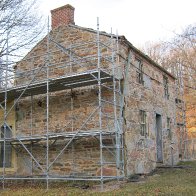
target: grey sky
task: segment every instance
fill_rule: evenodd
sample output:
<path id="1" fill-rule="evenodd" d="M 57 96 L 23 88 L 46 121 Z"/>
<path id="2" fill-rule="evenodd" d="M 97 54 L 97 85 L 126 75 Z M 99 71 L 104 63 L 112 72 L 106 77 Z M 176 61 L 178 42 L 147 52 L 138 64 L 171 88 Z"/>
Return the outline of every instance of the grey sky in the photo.
<path id="1" fill-rule="evenodd" d="M 174 31 L 180 31 L 184 27 L 189 24 L 196 23 L 196 1 L 194 0 L 56 0 L 54 1 L 42 0 L 42 5 L 41 9 L 45 16 L 50 14 L 50 10 L 66 4 L 71 4 L 75 9 L 75 23 L 80 26 L 92 28 L 96 29 L 96 18 L 99 17 L 100 19 L 100 29 L 109 33 L 112 26 L 114 33 L 117 28 L 120 35 L 125 35 L 128 39 L 131 42 L 137 46 L 149 41 L 155 41 L 159 39 L 166 39 L 172 36 Z"/>

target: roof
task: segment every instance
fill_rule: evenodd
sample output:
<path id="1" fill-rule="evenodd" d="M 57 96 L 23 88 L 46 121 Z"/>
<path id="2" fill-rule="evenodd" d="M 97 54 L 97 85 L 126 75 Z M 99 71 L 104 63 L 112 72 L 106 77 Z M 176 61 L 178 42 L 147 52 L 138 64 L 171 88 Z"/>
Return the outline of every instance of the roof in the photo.
<path id="1" fill-rule="evenodd" d="M 176 77 L 161 66 L 153 60 L 147 55 L 134 46 L 132 43 L 127 40 L 125 36 L 118 36 L 119 41 L 120 40 L 125 42 L 123 43 L 126 43 L 130 48 L 131 49 L 142 56 L 143 58 L 156 67 L 163 72 L 169 76 L 174 79 L 176 79 Z M 79 26 L 75 25 L 69 24 L 70 27 L 72 27 L 87 31 L 94 33 L 97 33 L 97 31 L 93 29 Z M 101 31 L 100 30 L 100 35 L 104 35 L 110 37 L 111 37 L 111 34 Z M 113 35 L 113 37 L 117 37 L 116 35 Z"/>
<path id="2" fill-rule="evenodd" d="M 169 76 L 174 79 L 176 79 L 176 77 L 161 66 L 153 60 L 147 55 L 134 46 L 132 43 L 127 40 L 125 36 L 118 36 L 118 37 L 118 39 L 127 44 L 130 48 L 131 49 L 140 55 L 147 61 L 156 67 L 163 72 Z M 87 31 L 93 33 L 98 33 L 96 32 L 98 31 L 91 28 L 83 27 L 76 25 L 70 24 L 67 26 L 75 28 L 85 31 Z M 111 37 L 111 34 L 107 33 L 103 31 L 100 31 L 100 35 L 105 35 L 103 36 Z M 42 41 L 48 36 L 46 36 L 32 48 L 36 48 L 37 46 L 38 45 L 42 43 Z M 112 36 L 115 38 L 117 37 L 116 35 L 115 35 Z M 33 49 L 26 55 L 27 56 Z M 17 63 L 16 66 L 14 67 L 17 67 Z"/>
<path id="3" fill-rule="evenodd" d="M 138 49 L 134 46 L 123 36 L 121 37 L 124 37 L 125 41 L 130 47 L 131 49 L 135 51 L 135 52 L 139 54 L 145 59 L 156 67 L 162 71 L 166 74 L 173 78 L 174 79 L 176 79 L 176 77 L 172 74 L 169 72 L 164 68 L 157 63 L 153 60 L 147 55 Z"/>

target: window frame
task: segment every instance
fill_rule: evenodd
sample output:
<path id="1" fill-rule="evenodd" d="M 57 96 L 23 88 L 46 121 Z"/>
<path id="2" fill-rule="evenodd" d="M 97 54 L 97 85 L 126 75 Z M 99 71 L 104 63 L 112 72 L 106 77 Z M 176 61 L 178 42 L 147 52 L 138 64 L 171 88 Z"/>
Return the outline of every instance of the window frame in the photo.
<path id="1" fill-rule="evenodd" d="M 147 137 L 148 133 L 147 128 L 147 115 L 146 111 L 142 110 L 139 111 L 140 126 L 140 135 L 146 137 Z"/>
<path id="2" fill-rule="evenodd" d="M 164 97 L 167 99 L 169 99 L 169 81 L 167 76 L 163 75 L 163 81 L 164 93 Z"/>
<path id="3" fill-rule="evenodd" d="M 136 71 L 136 78 L 137 82 L 143 85 L 144 85 L 143 74 L 143 64 L 141 59 L 136 57 L 135 59 L 135 63 L 136 61 L 140 63 L 138 63 L 138 68 L 136 65 L 137 70 Z"/>
<path id="4" fill-rule="evenodd" d="M 172 136 L 171 123 L 171 118 L 169 117 L 167 117 L 167 123 L 166 121 L 167 127 L 168 137 L 171 141 L 172 140 Z"/>

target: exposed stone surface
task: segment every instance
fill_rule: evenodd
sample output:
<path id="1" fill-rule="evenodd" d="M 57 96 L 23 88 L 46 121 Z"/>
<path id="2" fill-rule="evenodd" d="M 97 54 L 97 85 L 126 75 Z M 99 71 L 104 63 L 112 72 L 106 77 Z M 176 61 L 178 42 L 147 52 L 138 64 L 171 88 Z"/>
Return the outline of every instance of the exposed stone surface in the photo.
<path id="1" fill-rule="evenodd" d="M 171 142 L 173 149 L 173 159 L 175 164 L 178 160 L 178 156 L 175 117 L 175 98 L 174 79 L 165 73 L 159 68 L 152 64 L 143 56 L 135 50 L 131 50 L 122 37 L 119 41 L 119 54 L 114 58 L 118 66 L 114 71 L 118 76 L 122 76 L 121 87 L 123 93 L 124 101 L 118 95 L 116 101 L 117 105 L 123 104 L 123 112 L 117 107 L 117 116 L 123 119 L 124 153 L 125 173 L 127 176 L 134 173 L 147 173 L 153 170 L 156 166 L 157 156 L 156 133 L 156 113 L 161 115 L 162 119 L 162 137 L 163 159 L 163 164 L 171 164 L 172 160 L 171 155 Z M 49 47 L 49 55 L 47 56 L 46 38 L 41 41 L 17 66 L 16 73 L 16 86 L 27 84 L 33 79 L 35 72 L 36 73 L 35 81 L 46 80 L 46 69 L 45 65 L 49 64 L 49 74 L 50 78 L 72 75 L 97 68 L 97 45 L 95 42 L 97 38 L 96 32 L 90 30 L 69 25 L 56 28 L 50 34 L 51 40 L 54 40 L 66 48 L 64 52 L 51 41 Z M 49 106 L 49 133 L 64 133 L 74 131 L 81 129 L 84 131 L 95 131 L 99 130 L 99 113 L 98 109 L 90 118 L 84 127 L 84 123 L 98 106 L 98 86 L 84 87 L 52 93 L 50 93 Z M 99 135 L 96 139 L 92 137 L 74 140 L 62 154 L 50 169 L 49 174 L 59 175 L 63 176 L 68 175 L 88 175 L 93 176 L 100 175 L 100 152 Z M 31 135 L 46 134 L 47 125 L 46 114 L 46 95 L 38 95 L 33 97 L 32 104 L 30 97 L 24 98 L 17 104 L 16 119 L 16 134 L 20 136 Z M 109 102 L 113 102 L 113 92 L 102 86 L 102 99 L 108 101 L 102 103 L 102 129 L 114 130 L 114 108 Z M 22 167 L 23 164 L 32 165 L 37 165 L 25 152 L 23 148 L 19 148 L 17 163 L 17 170 L 21 175 L 32 172 L 39 174 L 41 169 L 36 166 L 32 170 L 26 167 Z M 31 149 L 33 155 L 38 160 L 41 167 L 46 168 L 46 145 L 44 143 L 39 145 L 33 144 Z M 112 73 L 110 60 L 112 52 L 104 45 L 100 44 L 101 56 L 100 63 L 101 67 Z M 49 163 L 53 162 L 58 154 L 67 142 L 62 139 L 53 143 L 51 142 L 49 149 Z M 147 136 L 141 136 L 140 132 L 141 126 L 139 113 L 140 109 L 146 111 L 147 117 Z M 135 59 L 138 58 L 143 62 L 144 81 L 144 85 L 137 82 L 137 69 Z M 112 154 L 116 149 L 107 150 L 103 149 L 103 162 L 115 162 L 115 158 Z M 103 174 L 107 176 L 118 174 L 114 165 L 105 164 L 103 168 Z M 168 76 L 169 86 L 169 99 L 164 98 L 163 75 Z M 111 38 L 103 33 L 100 36 L 100 41 L 111 47 Z M 172 138 L 169 137 L 167 126 L 167 120 L 168 116 L 171 120 L 171 124 Z M 108 140 L 104 139 L 103 144 L 111 146 L 114 138 L 110 137 Z M 131 51 L 131 63 L 127 65 L 127 59 Z M 82 42 L 86 44 L 77 48 L 73 48 Z M 70 52 L 70 48 L 75 52 Z M 80 59 L 85 56 L 85 60 Z M 38 71 L 43 66 L 42 71 Z M 108 83 L 107 86 L 113 85 Z"/>
<path id="2" fill-rule="evenodd" d="M 171 164 L 171 142 L 174 149 L 173 152 L 174 160 L 175 164 L 178 160 L 178 153 L 177 146 L 178 142 L 175 131 L 176 131 L 175 116 L 175 91 L 174 80 L 169 77 L 169 99 L 164 98 L 163 79 L 163 73 L 143 59 L 142 60 L 143 64 L 144 72 L 149 79 L 148 82 L 148 85 L 146 85 L 144 80 L 144 85 L 136 83 L 136 74 L 137 68 L 134 66 L 130 66 L 127 74 L 129 78 L 127 83 L 127 87 L 125 93 L 125 117 L 126 121 L 125 130 L 125 142 L 127 150 L 127 174 L 134 173 L 147 173 L 151 171 L 156 165 L 157 155 L 156 138 L 156 113 L 161 114 L 162 118 L 162 129 L 163 151 L 163 164 Z M 139 110 L 144 110 L 147 114 L 147 137 L 141 136 L 140 133 L 140 123 Z M 172 139 L 169 138 L 167 127 L 167 117 L 171 118 Z M 135 65 L 135 58 L 139 58 L 137 54 L 132 54 L 132 64 Z M 150 79 L 150 86 L 149 84 Z"/>

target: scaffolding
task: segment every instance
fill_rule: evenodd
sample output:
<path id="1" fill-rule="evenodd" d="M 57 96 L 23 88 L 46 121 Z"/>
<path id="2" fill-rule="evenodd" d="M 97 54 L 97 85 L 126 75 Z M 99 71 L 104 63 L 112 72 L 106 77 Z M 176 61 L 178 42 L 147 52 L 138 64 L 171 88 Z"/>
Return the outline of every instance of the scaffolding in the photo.
<path id="1" fill-rule="evenodd" d="M 179 147 L 178 145 L 179 153 L 179 158 L 184 159 L 188 158 L 187 157 L 187 141 L 188 137 L 186 125 L 186 107 L 184 99 L 184 88 L 183 75 L 183 71 L 182 64 L 179 62 L 177 65 L 177 70 L 176 91 L 177 91 L 176 94 L 176 118 L 177 130 L 179 141 Z"/>
<path id="2" fill-rule="evenodd" d="M 108 34 L 108 42 L 101 42 L 99 26 L 99 20 L 97 20 L 96 40 L 89 41 L 88 43 L 72 44 L 66 47 L 50 36 L 49 25 L 48 26 L 47 45 L 45 53 L 43 57 L 45 63 L 39 67 L 35 68 L 11 75 L 8 74 L 9 65 L 8 64 L 8 53 L 7 56 L 7 63 L 4 70 L 4 88 L 0 89 L 0 106 L 4 114 L 3 122 L 0 123 L 4 130 L 1 134 L 0 144 L 3 149 L 3 161 L 2 174 L 0 177 L 4 188 L 7 180 L 45 180 L 47 185 L 47 190 L 49 187 L 49 181 L 54 180 L 71 180 L 100 181 L 102 187 L 104 181 L 112 179 L 119 179 L 124 177 L 123 120 L 122 116 L 123 104 L 123 96 L 121 90 L 121 78 L 119 60 L 118 55 L 119 51 L 118 42 L 118 35 Z M 65 152 L 69 148 L 71 149 L 73 161 L 72 168 L 76 164 L 74 152 L 76 151 L 74 144 L 82 139 L 94 138 L 99 144 L 99 160 L 97 164 L 101 170 L 97 176 L 91 174 L 87 175 L 71 172 L 67 175 L 57 175 L 50 172 L 51 169 L 56 162 Z M 57 132 L 51 130 L 50 125 L 50 95 L 55 96 L 55 93 L 64 91 L 70 96 L 69 106 L 72 116 L 66 125 L 64 125 L 65 129 Z M 82 120 L 74 118 L 74 89 L 79 89 L 82 91 L 90 88 L 96 89 L 97 95 L 96 107 L 91 112 L 80 124 L 80 127 L 74 127 L 76 121 Z M 17 110 L 20 100 L 27 100 L 31 102 L 30 127 L 25 134 L 17 128 L 17 132 L 10 127 L 8 121 L 8 117 L 13 110 Z M 20 155 L 23 160 L 27 155 L 30 159 L 30 162 L 25 163 L 31 172 L 26 175 L 18 175 L 15 170 L 14 176 L 7 171 L 6 164 L 7 145 L 11 145 L 15 152 Z M 40 127 L 41 131 L 36 133 L 33 130 L 33 105 L 34 97 L 39 96 L 45 99 L 46 107 L 45 113 L 46 119 L 46 127 Z M 51 63 L 51 55 L 55 55 L 57 51 L 66 56 L 66 60 L 60 63 Z M 104 175 L 104 165 L 111 165 L 115 167 L 116 171 L 116 175 Z M 37 146 L 42 146 L 45 152 L 42 158 L 37 158 L 33 152 L 33 148 Z M 92 46 L 92 50 L 96 49 L 96 54 L 82 56 L 77 54 L 77 50 L 91 50 L 88 45 Z M 50 157 L 51 150 L 56 143 L 61 144 L 61 148 L 51 161 Z M 97 121 L 98 125 L 89 130 L 87 125 L 94 117 Z M 64 74 L 52 76 L 51 72 L 55 70 L 65 70 Z M 22 61 L 31 62 L 32 64 L 36 56 L 24 58 Z M 105 111 L 105 105 L 112 107 L 113 112 L 109 114 Z M 110 100 L 105 99 L 103 94 L 104 90 L 110 93 Z M 108 161 L 105 152 L 109 153 L 113 157 L 112 161 Z M 13 86 L 8 85 L 8 81 L 15 81 Z M 14 101 L 12 105 L 8 107 L 9 101 Z M 82 71 L 75 69 L 76 66 L 82 68 Z M 12 132 L 11 136 L 7 134 L 8 130 Z M 7 53 L 9 49 L 7 38 Z M 50 49 L 52 44 L 56 49 Z M 102 52 L 107 49 L 107 53 Z M 40 169 L 34 172 L 36 168 Z"/>

